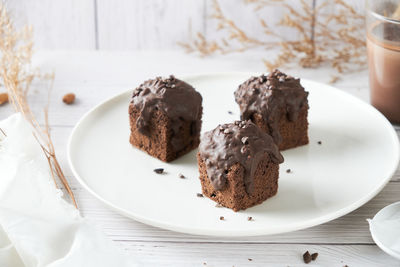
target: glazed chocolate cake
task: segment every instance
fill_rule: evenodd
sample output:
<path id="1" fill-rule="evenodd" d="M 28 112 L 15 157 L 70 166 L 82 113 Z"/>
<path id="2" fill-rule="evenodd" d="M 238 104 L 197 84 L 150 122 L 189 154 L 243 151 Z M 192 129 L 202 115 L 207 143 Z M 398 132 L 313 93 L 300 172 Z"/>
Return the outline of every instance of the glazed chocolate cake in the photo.
<path id="1" fill-rule="evenodd" d="M 307 117 L 309 108 L 307 99 L 308 94 L 300 84 L 300 79 L 289 76 L 277 70 L 275 70 L 268 75 L 262 75 L 258 77 L 252 77 L 239 86 L 239 88 L 234 92 L 236 102 L 240 105 L 241 119 L 246 120 L 250 119 L 265 132 L 271 135 L 281 151 L 283 150 L 303 145 L 308 144 L 308 122 Z"/>
<path id="2" fill-rule="evenodd" d="M 152 156 L 166 162 L 172 161 L 180 156 L 189 152 L 197 147 L 200 141 L 200 137 L 202 110 L 202 97 L 192 86 L 172 76 L 164 79 L 160 77 L 146 81 L 134 90 L 129 107 L 130 125 L 131 132 L 130 139 L 131 144 L 145 151 Z"/>
<path id="3" fill-rule="evenodd" d="M 267 134 L 262 131 L 254 124 L 250 121 L 237 121 L 234 123 L 221 125 L 211 131 L 207 132 L 203 135 L 199 146 L 198 161 L 202 191 L 204 195 L 222 205 L 235 211 L 243 210 L 255 205 L 261 203 L 268 198 L 276 194 L 278 186 L 279 164 L 283 162 L 283 158 L 272 138 Z"/>

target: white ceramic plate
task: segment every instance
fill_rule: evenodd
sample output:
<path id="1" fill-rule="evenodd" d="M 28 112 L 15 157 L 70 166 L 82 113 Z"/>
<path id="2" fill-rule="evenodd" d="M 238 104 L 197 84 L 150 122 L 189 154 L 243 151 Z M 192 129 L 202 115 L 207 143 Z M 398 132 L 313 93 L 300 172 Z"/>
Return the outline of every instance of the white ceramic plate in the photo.
<path id="1" fill-rule="evenodd" d="M 399 238 L 399 226 L 400 206 L 400 202 L 396 202 L 383 208 L 376 214 L 372 220 L 369 220 L 370 225 L 370 229 L 371 235 L 375 243 L 384 251 L 390 255 L 400 260 L 400 253 L 398 240 Z"/>
<path id="2" fill-rule="evenodd" d="M 201 192 L 196 159 L 195 151 L 170 163 L 164 163 L 131 146 L 129 142 L 129 131 L 128 108 L 131 92 L 122 93 L 100 104 L 85 115 L 76 126 L 71 135 L 68 147 L 69 161 L 72 171 L 80 183 L 96 197 L 117 212 L 141 222 L 166 229 L 193 234 L 223 236 L 248 236 L 274 234 L 298 230 L 327 222 L 353 211 L 375 196 L 385 185 L 395 171 L 399 158 L 399 145 L 397 135 L 389 122 L 376 110 L 359 99 L 329 86 L 308 80 L 302 80 L 302 84 L 309 93 L 309 128 L 310 144 L 305 146 L 283 152 L 285 162 L 280 167 L 279 189 L 277 195 L 258 206 L 236 213 L 228 209 L 215 207 L 215 203 L 207 198 L 198 198 L 195 193 Z M 239 119 L 239 110 L 234 100 L 233 93 L 239 84 L 252 75 L 247 73 L 227 73 L 219 74 L 190 76 L 182 78 L 193 86 L 203 95 L 203 132 L 214 128 L 219 124 Z M 156 168 L 164 168 L 167 173 L 160 176 L 152 171 Z M 181 179 L 177 176 L 182 172 L 188 179 Z M 247 221 L 248 216 L 253 217 L 254 221 Z M 220 216 L 225 216 L 225 221 L 219 220 Z M 285 173 L 289 167 L 293 173 Z M 227 113 L 232 110 L 233 115 Z"/>

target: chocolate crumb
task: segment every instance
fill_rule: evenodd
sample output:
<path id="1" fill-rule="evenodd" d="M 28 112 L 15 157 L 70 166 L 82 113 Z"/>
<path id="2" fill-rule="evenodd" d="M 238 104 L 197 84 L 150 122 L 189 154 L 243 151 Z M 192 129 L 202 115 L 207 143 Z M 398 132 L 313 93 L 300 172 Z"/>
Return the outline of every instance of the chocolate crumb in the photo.
<path id="1" fill-rule="evenodd" d="M 253 219 L 250 215 L 247 219 L 248 221 L 252 221 Z"/>
<path id="2" fill-rule="evenodd" d="M 250 258 L 248 258 L 248 261 L 252 261 L 252 259 Z"/>
<path id="3" fill-rule="evenodd" d="M 8 102 L 9 100 L 8 94 L 6 93 L 1 93 L 0 96 L 0 105 L 2 105 Z"/>
<path id="4" fill-rule="evenodd" d="M 180 173 L 179 176 L 179 178 L 183 179 L 186 178 L 183 174 Z"/>
<path id="5" fill-rule="evenodd" d="M 291 173 L 291 169 L 288 169 L 287 168 L 286 173 Z"/>
<path id="6" fill-rule="evenodd" d="M 311 255 L 310 255 L 309 251 L 306 251 L 303 255 L 303 259 L 306 264 L 310 263 L 312 259 Z"/>
<path id="7" fill-rule="evenodd" d="M 75 94 L 71 93 L 67 93 L 69 94 L 64 95 L 63 99 L 62 99 L 64 103 L 69 105 L 74 103 L 75 99 Z"/>
<path id="8" fill-rule="evenodd" d="M 318 255 L 318 253 L 315 253 L 311 254 L 311 258 L 313 262 L 314 261 L 317 259 Z"/>
<path id="9" fill-rule="evenodd" d="M 225 219 L 224 216 L 219 216 L 221 217 L 218 219 L 223 220 Z"/>
<path id="10" fill-rule="evenodd" d="M 162 168 L 157 168 L 153 170 L 154 172 L 158 174 L 162 174 L 164 171 L 164 169 Z"/>
<path id="11" fill-rule="evenodd" d="M 233 115 L 233 112 L 232 111 L 228 111 L 228 114 Z"/>
<path id="12" fill-rule="evenodd" d="M 196 197 L 204 197 L 203 194 L 199 193 L 195 194 L 198 196 Z"/>
<path id="13" fill-rule="evenodd" d="M 320 145 L 323 143 L 320 141 L 316 142 Z"/>

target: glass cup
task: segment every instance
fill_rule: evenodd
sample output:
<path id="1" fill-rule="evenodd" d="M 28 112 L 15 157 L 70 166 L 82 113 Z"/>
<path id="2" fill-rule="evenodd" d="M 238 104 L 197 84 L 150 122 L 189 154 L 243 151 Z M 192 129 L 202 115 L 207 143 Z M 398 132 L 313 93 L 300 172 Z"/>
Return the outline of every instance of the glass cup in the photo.
<path id="1" fill-rule="evenodd" d="M 371 104 L 384 114 L 392 123 L 400 123 L 400 0 L 366 0 L 366 6 L 367 48 L 370 86 L 370 94 Z"/>

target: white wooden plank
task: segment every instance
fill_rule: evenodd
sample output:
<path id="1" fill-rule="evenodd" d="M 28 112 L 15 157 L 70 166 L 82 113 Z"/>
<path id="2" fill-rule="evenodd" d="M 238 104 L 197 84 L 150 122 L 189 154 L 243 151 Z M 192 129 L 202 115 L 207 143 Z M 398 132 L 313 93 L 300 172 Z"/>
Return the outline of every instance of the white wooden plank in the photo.
<path id="1" fill-rule="evenodd" d="M 33 60 L 35 66 L 45 70 L 56 72 L 56 82 L 61 85 L 91 85 L 114 86 L 119 85 L 130 86 L 134 83 L 156 75 L 166 75 L 172 73 L 180 75 L 189 74 L 224 72 L 232 71 L 261 73 L 267 71 L 261 59 L 277 53 L 277 50 L 259 51 L 249 51 L 212 57 L 201 58 L 192 54 L 187 54 L 182 51 L 170 50 L 166 51 L 156 50 L 146 50 L 142 51 L 111 51 L 38 51 Z M 292 75 L 325 83 L 330 81 L 332 75 L 337 75 L 336 71 L 328 67 L 304 69 L 291 67 L 281 70 Z M 359 72 L 342 74 L 339 81 L 334 85 L 339 88 L 350 89 L 357 91 L 362 91 L 368 88 L 368 72 L 366 70 Z M 367 98 L 368 92 L 363 92 L 358 95 L 363 99 Z"/>
<path id="2" fill-rule="evenodd" d="M 33 26 L 34 30 L 34 40 L 35 48 L 42 49 L 95 49 L 95 38 L 94 9 L 93 0 L 70 0 L 66 1 L 58 0 L 43 0 L 39 1 L 19 0 L 6 0 L 6 5 L 12 13 L 16 26 L 29 24 Z"/>
<path id="3" fill-rule="evenodd" d="M 177 48 L 177 42 L 190 40 L 192 32 L 204 32 L 204 0 L 193 0 L 189 1 L 173 0 L 151 0 L 153 1 L 143 0 L 132 1 L 126 0 L 111 1 L 105 0 L 97 0 L 99 45 L 99 49 L 115 49 L 119 50 L 140 49 L 159 48 L 164 49 Z"/>
<path id="4" fill-rule="evenodd" d="M 122 0 L 115 1 L 101 0 L 84 0 L 58 1 L 44 0 L 40 1 L 18 0 L 6 0 L 7 4 L 14 13 L 17 24 L 21 25 L 28 22 L 34 26 L 36 47 L 40 49 L 114 49 L 121 50 L 159 48 L 165 49 L 178 48 L 177 41 L 189 41 L 198 32 L 204 33 L 208 39 L 220 38 L 221 34 L 217 29 L 218 22 L 209 18 L 213 14 L 212 1 L 208 0 L 189 0 L 185 1 L 177 0 L 140 0 L 136 1 Z M 249 37 L 255 37 L 264 41 L 272 41 L 276 39 L 262 35 L 263 30 L 259 22 L 260 17 L 273 26 L 282 18 L 283 10 L 279 6 L 272 8 L 265 8 L 256 15 L 253 10 L 255 5 L 246 5 L 243 1 L 219 0 L 222 9 L 228 18 L 232 19 L 248 33 Z M 280 34 L 290 39 L 296 37 L 296 33 L 289 29 L 280 29 Z M 359 9 L 363 9 L 363 1 L 354 0 L 348 1 Z M 289 0 L 290 5 L 299 7 L 299 1 Z M 98 43 L 96 48 L 96 38 Z"/>
<path id="5" fill-rule="evenodd" d="M 312 245 L 290 244 L 251 244 L 197 243 L 133 242 L 125 243 L 121 243 L 142 266 L 198 266 L 209 267 L 256 266 L 341 266 L 369 266 L 373 267 L 384 266 L 400 266 L 399 261 L 386 254 L 377 247 L 373 245 Z M 303 261 L 302 255 L 307 250 L 311 253 L 317 252 L 319 254 L 316 260 L 307 265 Z"/>

